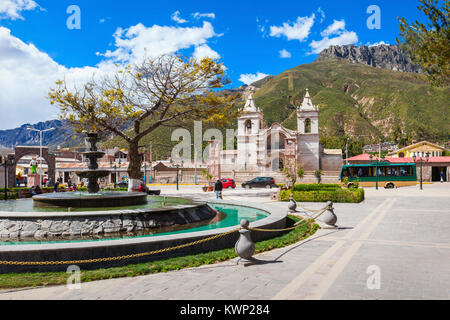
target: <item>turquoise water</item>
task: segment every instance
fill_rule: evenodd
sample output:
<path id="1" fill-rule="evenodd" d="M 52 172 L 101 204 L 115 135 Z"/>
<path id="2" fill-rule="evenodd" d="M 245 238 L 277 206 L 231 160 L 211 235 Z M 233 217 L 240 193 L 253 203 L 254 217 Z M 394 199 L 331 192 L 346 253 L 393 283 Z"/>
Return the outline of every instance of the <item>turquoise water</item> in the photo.
<path id="1" fill-rule="evenodd" d="M 50 207 L 42 208 L 33 206 L 33 201 L 30 197 L 29 199 L 9 200 L 0 202 L 0 211 L 20 213 L 21 212 L 57 212 L 68 211 L 67 208 Z M 146 204 L 131 206 L 127 206 L 126 209 L 144 209 L 159 208 L 167 206 L 186 204 L 190 203 L 189 199 L 185 199 L 173 197 L 153 196 L 148 196 L 148 203 Z M 102 207 L 100 208 L 71 208 L 70 211 L 72 212 L 95 211 L 105 211 L 120 210 L 125 208 L 123 207 Z M 72 196 L 76 196 L 76 193 L 71 193 Z"/>
<path id="2" fill-rule="evenodd" d="M 268 217 L 270 213 L 256 209 L 234 205 L 222 204 L 211 204 L 207 204 L 223 214 L 223 218 L 219 221 L 215 221 L 209 224 L 167 232 L 158 232 L 154 229 L 155 233 L 136 236 L 125 235 L 121 236 L 115 236 L 108 237 L 107 235 L 100 239 L 67 240 L 30 241 L 10 241 L 0 242 L 0 245 L 10 245 L 41 244 L 69 243 L 82 242 L 116 240 L 134 238 L 141 238 L 184 233 L 224 228 L 232 226 L 238 226 L 242 219 L 246 219 L 252 222 Z"/>

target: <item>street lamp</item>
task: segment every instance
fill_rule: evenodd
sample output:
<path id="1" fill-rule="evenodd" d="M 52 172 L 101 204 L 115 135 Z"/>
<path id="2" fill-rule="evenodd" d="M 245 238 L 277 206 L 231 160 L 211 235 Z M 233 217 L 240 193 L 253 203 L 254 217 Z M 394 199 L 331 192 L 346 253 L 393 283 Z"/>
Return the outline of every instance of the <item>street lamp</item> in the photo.
<path id="1" fill-rule="evenodd" d="M 381 163 L 385 161 L 384 157 L 382 157 L 380 162 L 379 158 L 376 158 L 375 174 L 376 178 L 376 190 L 378 190 L 378 180 L 379 182 L 378 169 L 379 163 Z M 373 156 L 373 155 L 370 155 L 370 159 L 372 162 Z"/>
<path id="2" fill-rule="evenodd" d="M 117 166 L 115 160 L 114 162 L 114 166 L 112 161 L 110 158 L 110 167 L 114 169 L 115 170 L 114 177 L 114 187 L 116 190 L 117 186 L 117 168 L 119 167 L 120 169 L 121 164 L 121 160 L 119 157 L 118 167 Z"/>
<path id="3" fill-rule="evenodd" d="M 4 158 L 0 157 L 1 166 L 5 167 L 4 168 L 4 177 L 5 181 L 4 190 L 4 200 L 7 200 L 7 170 L 9 166 L 13 166 L 14 164 L 14 156 L 5 156 Z"/>
<path id="4" fill-rule="evenodd" d="M 28 125 L 27 130 L 39 132 L 40 134 L 40 149 L 39 168 L 39 175 L 40 175 L 39 186 L 41 189 L 42 185 L 42 147 L 43 133 L 55 130 L 56 128 L 53 127 L 48 129 L 42 130 L 36 129 Z"/>
<path id="5" fill-rule="evenodd" d="M 423 157 L 421 157 L 417 160 L 416 156 L 414 153 L 413 158 L 414 163 L 420 162 L 420 190 L 423 190 L 422 184 L 423 178 L 422 172 L 423 170 L 423 161 L 424 163 Z M 426 162 L 430 161 L 429 160 L 429 156 L 430 154 L 428 151 L 426 154 Z"/>

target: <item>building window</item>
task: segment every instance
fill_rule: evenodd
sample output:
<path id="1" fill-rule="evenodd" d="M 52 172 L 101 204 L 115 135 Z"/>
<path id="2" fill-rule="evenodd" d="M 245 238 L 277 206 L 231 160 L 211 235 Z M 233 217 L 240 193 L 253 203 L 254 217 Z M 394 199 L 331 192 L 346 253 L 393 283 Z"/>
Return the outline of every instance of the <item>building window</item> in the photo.
<path id="1" fill-rule="evenodd" d="M 399 158 L 404 158 L 405 156 L 406 155 L 402 152 L 399 153 Z"/>

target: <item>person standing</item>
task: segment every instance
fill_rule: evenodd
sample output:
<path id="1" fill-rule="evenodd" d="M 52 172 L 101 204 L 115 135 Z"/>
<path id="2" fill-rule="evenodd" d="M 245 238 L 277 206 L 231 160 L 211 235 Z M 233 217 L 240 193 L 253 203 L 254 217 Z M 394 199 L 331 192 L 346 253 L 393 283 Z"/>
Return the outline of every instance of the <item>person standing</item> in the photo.
<path id="1" fill-rule="evenodd" d="M 223 185 L 221 181 L 222 180 L 217 180 L 217 181 L 214 186 L 214 190 L 216 193 L 216 199 L 223 199 L 222 195 Z"/>
<path id="2" fill-rule="evenodd" d="M 442 170 L 440 173 L 440 182 L 443 183 L 444 181 L 444 175 Z"/>

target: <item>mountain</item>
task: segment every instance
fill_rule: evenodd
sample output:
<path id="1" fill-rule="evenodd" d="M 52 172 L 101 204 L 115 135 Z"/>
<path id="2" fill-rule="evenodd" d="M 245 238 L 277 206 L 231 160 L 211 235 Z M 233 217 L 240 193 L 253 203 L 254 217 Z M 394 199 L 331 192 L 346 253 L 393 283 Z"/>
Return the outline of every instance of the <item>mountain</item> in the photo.
<path id="1" fill-rule="evenodd" d="M 306 88 L 309 88 L 313 102 L 320 107 L 320 132 L 323 137 L 340 137 L 349 136 L 361 142 L 377 142 L 381 139 L 402 142 L 425 139 L 433 141 L 445 141 L 450 139 L 450 114 L 449 110 L 450 92 L 449 87 L 436 88 L 431 86 L 423 74 L 396 71 L 372 67 L 363 62 L 355 63 L 343 58 L 333 59 L 325 59 L 324 53 L 317 61 L 290 69 L 270 79 L 261 86 L 254 96 L 256 104 L 263 110 L 266 126 L 278 121 L 290 129 L 296 129 L 295 109 L 302 101 Z M 375 64 L 389 59 L 370 60 Z"/>
<path id="2" fill-rule="evenodd" d="M 55 130 L 43 133 L 43 145 L 49 146 L 51 149 L 55 149 L 59 146 L 64 147 L 69 147 L 77 145 L 82 141 L 78 138 L 74 139 L 75 135 L 73 129 L 69 126 L 67 122 L 58 120 L 49 120 L 51 121 L 40 122 L 34 125 L 26 124 L 14 129 L 4 130 L 0 130 L 0 146 L 8 148 L 13 148 L 19 145 L 31 145 L 38 146 L 40 143 L 40 134 L 39 132 L 27 130 L 28 125 L 40 130 L 47 130 L 45 129 L 55 128 Z"/>
<path id="3" fill-rule="evenodd" d="M 316 61 L 325 61 L 331 59 L 343 59 L 353 63 L 365 64 L 370 66 L 375 67 L 397 71 L 406 72 L 422 73 L 421 68 L 412 62 L 409 55 L 402 50 L 399 45 L 383 45 L 367 47 L 368 46 L 343 45 L 345 46 L 331 46 L 320 53 Z"/>

